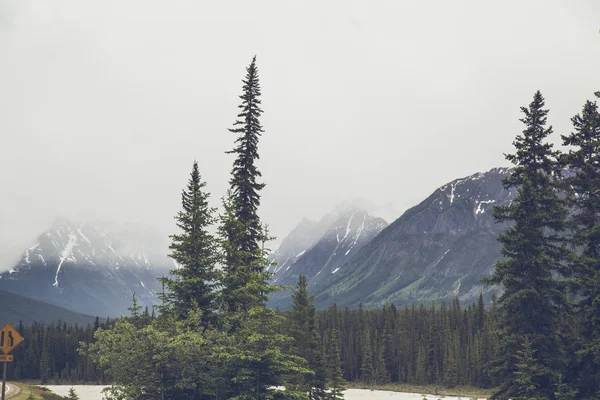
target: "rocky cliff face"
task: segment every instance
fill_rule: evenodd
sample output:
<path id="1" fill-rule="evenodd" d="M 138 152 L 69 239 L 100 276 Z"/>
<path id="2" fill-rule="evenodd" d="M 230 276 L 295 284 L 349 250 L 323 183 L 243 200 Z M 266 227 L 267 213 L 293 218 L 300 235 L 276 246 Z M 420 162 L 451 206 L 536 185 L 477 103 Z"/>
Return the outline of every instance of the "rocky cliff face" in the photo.
<path id="1" fill-rule="evenodd" d="M 489 295 L 492 289 L 484 287 L 480 282 L 482 278 L 490 275 L 494 264 L 500 257 L 500 246 L 496 238 L 505 227 L 494 222 L 491 212 L 492 206 L 509 204 L 515 193 L 504 190 L 501 182 L 508 172 L 508 168 L 495 168 L 490 171 L 455 180 L 439 188 L 424 201 L 406 212 L 356 253 L 340 270 L 315 286 L 316 302 L 320 307 L 332 304 L 355 306 L 362 302 L 365 306 L 374 306 L 386 303 L 403 304 L 414 302 L 449 301 L 457 296 L 464 300 L 474 299 L 482 291 Z"/>
<path id="2" fill-rule="evenodd" d="M 149 242 L 143 243 L 144 235 L 132 235 L 121 232 L 111 232 L 86 224 L 75 223 L 66 219 L 58 219 L 49 230 L 39 235 L 34 245 L 25 250 L 20 261 L 9 271 L 0 275 L 0 289 L 36 299 L 89 315 L 114 316 L 128 312 L 127 308 L 131 305 L 131 297 L 134 292 L 142 305 L 152 306 L 158 302 L 157 293 L 161 289 L 156 277 L 165 275 L 174 264 L 160 250 Z"/>

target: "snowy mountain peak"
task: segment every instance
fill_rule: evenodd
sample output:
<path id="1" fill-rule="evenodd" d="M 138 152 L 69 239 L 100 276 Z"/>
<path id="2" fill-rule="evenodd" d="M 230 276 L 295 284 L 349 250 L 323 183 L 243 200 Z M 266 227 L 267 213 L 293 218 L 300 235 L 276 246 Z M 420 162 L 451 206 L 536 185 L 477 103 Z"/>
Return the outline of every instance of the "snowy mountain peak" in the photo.
<path id="1" fill-rule="evenodd" d="M 510 173 L 511 168 L 502 167 L 504 168 L 494 168 L 486 172 L 479 172 L 469 176 L 455 180 L 438 188 L 430 198 L 432 202 L 441 211 L 457 206 L 472 208 L 473 217 L 477 218 L 483 214 L 490 212 L 493 206 L 508 200 L 514 194 L 503 189 L 501 182 L 506 175 Z"/>
<path id="2" fill-rule="evenodd" d="M 286 238 L 272 260 L 279 263 L 271 272 L 275 272 L 274 282 L 283 285 L 294 285 L 299 275 L 303 273 L 308 279 L 311 286 L 344 268 L 344 263 L 388 225 L 385 221 L 357 207 L 351 205 L 340 209 L 336 209 L 331 213 L 324 216 L 318 224 L 314 224 L 311 237 L 315 240 L 307 247 L 305 242 L 298 242 L 293 252 L 286 253 L 286 249 L 291 249 L 287 241 L 293 242 L 298 227 Z M 276 303 L 288 300 L 274 296 L 271 300 Z"/>
<path id="3" fill-rule="evenodd" d="M 167 258 L 165 249 L 143 242 L 140 238 L 96 228 L 91 224 L 75 222 L 65 218 L 59 218 L 54 221 L 49 229 L 38 236 L 34 245 L 25 249 L 19 262 L 9 271 L 0 275 L 0 289 L 22 294 L 88 314 L 115 315 L 111 310 L 126 311 L 127 307 L 122 307 L 130 301 L 131 292 L 135 291 L 140 299 L 150 305 L 157 301 L 156 292 L 161 289 L 156 280 L 157 276 L 164 276 L 173 263 Z M 81 289 L 90 284 L 87 295 L 91 298 L 84 300 L 78 299 Z M 106 298 L 106 311 L 102 311 L 101 305 L 93 306 L 100 298 Z"/>

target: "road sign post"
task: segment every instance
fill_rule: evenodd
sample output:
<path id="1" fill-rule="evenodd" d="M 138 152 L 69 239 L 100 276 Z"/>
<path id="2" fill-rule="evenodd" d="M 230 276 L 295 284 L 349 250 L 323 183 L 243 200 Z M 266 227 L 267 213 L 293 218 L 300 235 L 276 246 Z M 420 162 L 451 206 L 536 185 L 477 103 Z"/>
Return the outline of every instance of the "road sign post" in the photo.
<path id="1" fill-rule="evenodd" d="M 2 390 L 2 394 L 1 399 L 4 400 L 5 400 L 6 384 L 7 366 L 7 362 L 4 362 L 3 365 L 3 371 Z"/>
<path id="2" fill-rule="evenodd" d="M 0 331 L 0 351 L 4 354 L 0 354 L 0 362 L 3 362 L 3 373 L 1 395 L 1 400 L 5 400 L 6 386 L 7 364 L 13 361 L 13 356 L 9 354 L 16 347 L 24 340 L 17 330 L 11 325 L 7 323 Z"/>

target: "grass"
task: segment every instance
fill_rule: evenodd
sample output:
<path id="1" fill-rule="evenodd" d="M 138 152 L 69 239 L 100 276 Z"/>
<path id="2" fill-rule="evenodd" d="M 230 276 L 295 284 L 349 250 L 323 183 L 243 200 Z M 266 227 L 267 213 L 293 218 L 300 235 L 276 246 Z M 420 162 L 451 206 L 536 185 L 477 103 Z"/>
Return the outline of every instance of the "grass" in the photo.
<path id="1" fill-rule="evenodd" d="M 33 399 L 38 400 L 64 400 L 64 397 L 58 395 L 54 393 L 43 387 L 36 386 L 36 385 L 18 382 L 18 383 L 11 382 L 11 384 L 17 386 L 21 389 L 19 394 L 13 397 L 9 397 L 10 400 L 26 400 L 30 399 L 30 396 L 33 395 Z"/>
<path id="2" fill-rule="evenodd" d="M 362 389 L 370 389 L 422 394 L 436 394 L 436 385 L 420 385 L 400 384 L 370 385 L 354 382 L 350 382 L 346 386 L 347 388 Z M 457 396 L 479 398 L 489 398 L 493 392 L 493 389 L 485 389 L 467 386 L 458 386 L 450 388 L 448 387 L 439 386 L 437 389 L 437 395 L 444 396 Z"/>

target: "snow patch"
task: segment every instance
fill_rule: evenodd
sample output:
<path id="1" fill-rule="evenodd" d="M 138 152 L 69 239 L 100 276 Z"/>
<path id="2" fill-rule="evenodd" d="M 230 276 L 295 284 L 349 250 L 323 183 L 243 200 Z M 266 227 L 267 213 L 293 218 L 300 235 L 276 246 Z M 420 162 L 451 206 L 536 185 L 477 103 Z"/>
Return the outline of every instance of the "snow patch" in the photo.
<path id="1" fill-rule="evenodd" d="M 475 216 L 485 213 L 485 209 L 481 206 L 484 204 L 490 204 L 495 203 L 495 200 L 485 200 L 481 201 L 476 201 L 477 207 L 474 211 Z"/>
<path id="2" fill-rule="evenodd" d="M 72 250 L 77 240 L 77 238 L 73 233 L 69 234 L 69 240 L 67 244 L 61 253 L 59 265 L 58 265 L 55 277 L 55 281 L 53 284 L 54 287 L 58 287 L 59 284 L 58 279 L 59 274 L 63 263 L 67 258 L 70 254 L 72 257 Z"/>
<path id="3" fill-rule="evenodd" d="M 82 231 L 81 228 L 83 227 L 83 223 L 81 226 L 77 228 L 77 231 L 80 236 L 89 244 L 92 245 L 91 241 L 90 241 Z"/>

